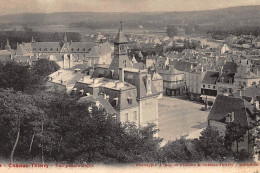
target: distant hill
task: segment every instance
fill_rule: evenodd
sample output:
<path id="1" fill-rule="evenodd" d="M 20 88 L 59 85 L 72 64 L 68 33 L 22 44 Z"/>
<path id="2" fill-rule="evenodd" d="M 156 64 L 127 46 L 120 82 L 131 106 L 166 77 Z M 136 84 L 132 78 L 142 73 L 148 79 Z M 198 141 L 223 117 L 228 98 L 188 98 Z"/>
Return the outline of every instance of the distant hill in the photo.
<path id="1" fill-rule="evenodd" d="M 98 28 L 118 28 L 120 18 L 122 17 L 124 23 L 124 27 L 135 28 L 141 25 L 145 28 L 163 28 L 169 24 L 180 25 L 178 26 L 196 24 L 202 26 L 217 26 L 221 27 L 232 26 L 260 26 L 260 6 L 244 6 L 242 7 L 234 7 L 222 9 L 202 11 L 178 12 L 166 12 L 132 13 L 110 13 L 88 12 L 77 12 L 55 13 L 24 14 L 14 14 L 10 15 L 0 16 L 0 25 L 22 25 L 35 26 L 58 25 L 64 25 L 77 27 Z"/>

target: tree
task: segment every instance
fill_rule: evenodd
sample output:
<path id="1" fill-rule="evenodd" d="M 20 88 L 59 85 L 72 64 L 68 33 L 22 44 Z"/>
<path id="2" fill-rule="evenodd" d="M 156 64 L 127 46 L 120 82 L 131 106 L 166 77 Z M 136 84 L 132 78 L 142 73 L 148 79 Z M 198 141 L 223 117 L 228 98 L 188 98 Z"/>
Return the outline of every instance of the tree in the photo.
<path id="1" fill-rule="evenodd" d="M 23 155 L 25 150 L 21 150 L 20 146 L 24 146 L 24 143 L 20 143 L 20 140 L 23 140 L 28 135 L 27 133 L 29 128 L 28 123 L 32 117 L 36 116 L 42 113 L 34 104 L 34 100 L 33 100 L 31 95 L 26 95 L 19 92 L 16 93 L 14 90 L 1 90 L 0 93 L 0 126 L 1 146 L 2 146 L 0 150 L 4 157 L 7 157 L 7 153 L 10 152 L 10 159 L 12 163 L 14 159 L 14 155 L 16 151 L 20 154 L 16 155 Z"/>
<path id="2" fill-rule="evenodd" d="M 203 152 L 206 158 L 211 159 L 218 161 L 225 160 L 225 157 L 229 156 L 229 153 L 225 147 L 224 142 L 224 140 L 222 136 L 221 137 L 219 133 L 217 130 L 210 126 L 209 126 L 201 132 L 201 136 L 199 137 L 199 141 L 196 146 L 196 149 Z"/>
<path id="3" fill-rule="evenodd" d="M 39 59 L 33 67 L 33 69 L 35 72 L 35 74 L 45 77 L 54 72 L 60 69 L 59 65 L 54 62 L 55 61 L 50 61 L 46 59 Z"/>
<path id="4" fill-rule="evenodd" d="M 19 64 L 15 62 L 8 62 L 7 64 L 3 65 L 0 66 L 0 88 L 5 88 L 3 89 L 12 88 L 16 91 L 26 92 L 29 93 L 33 93 L 37 90 L 41 89 L 41 86 L 42 88 L 44 82 L 43 77 L 38 75 L 33 72 L 32 71 L 28 65 Z"/>
<path id="5" fill-rule="evenodd" d="M 238 148 L 239 142 L 243 141 L 245 135 L 247 131 L 247 128 L 243 127 L 240 124 L 233 122 L 229 123 L 228 123 L 226 127 L 225 138 L 225 144 L 230 150 L 231 148 L 231 146 L 233 142 L 236 142 L 236 147 L 237 145 L 236 152 L 239 152 Z"/>
<path id="6" fill-rule="evenodd" d="M 162 147 L 163 159 L 166 162 L 186 162 L 199 161 L 204 159 L 204 156 L 202 152 L 196 150 L 195 146 L 194 144 L 198 141 L 194 140 L 187 140 L 183 138 L 173 141 L 169 141 L 166 145 Z"/>
<path id="7" fill-rule="evenodd" d="M 176 27 L 172 25 L 168 25 L 166 29 L 166 32 L 169 37 L 172 38 L 177 35 L 177 28 Z"/>
<path id="8" fill-rule="evenodd" d="M 138 129 L 134 124 L 122 124 L 117 122 L 112 116 L 108 115 L 101 109 L 89 103 L 78 104 L 63 120 L 63 124 L 68 124 L 63 127 L 64 132 L 65 132 L 63 145 L 64 159 L 69 162 L 90 162 L 113 163 L 125 163 L 149 161 L 154 161 L 157 156 L 161 139 L 155 138 L 152 135 L 157 132 L 156 128 L 154 131 L 154 125 L 149 125 Z M 94 107 L 92 113 L 88 113 L 88 107 L 90 106 Z"/>

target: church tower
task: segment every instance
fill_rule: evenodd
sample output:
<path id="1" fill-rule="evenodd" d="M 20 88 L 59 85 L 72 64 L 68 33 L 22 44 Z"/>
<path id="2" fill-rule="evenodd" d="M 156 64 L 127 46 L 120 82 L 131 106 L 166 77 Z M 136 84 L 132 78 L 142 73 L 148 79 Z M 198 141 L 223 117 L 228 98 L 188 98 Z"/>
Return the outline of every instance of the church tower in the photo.
<path id="1" fill-rule="evenodd" d="M 11 50 L 11 45 L 10 47 L 9 39 L 7 39 L 6 43 L 5 50 Z"/>
<path id="2" fill-rule="evenodd" d="M 113 70 L 113 74 L 112 78 L 117 79 L 119 74 L 119 69 L 126 68 L 133 68 L 133 66 L 131 62 L 128 57 L 127 52 L 128 47 L 127 46 L 128 41 L 124 35 L 122 27 L 122 20 L 120 23 L 120 28 L 115 39 L 114 44 L 114 57 L 110 65 L 109 69 L 112 70 Z"/>

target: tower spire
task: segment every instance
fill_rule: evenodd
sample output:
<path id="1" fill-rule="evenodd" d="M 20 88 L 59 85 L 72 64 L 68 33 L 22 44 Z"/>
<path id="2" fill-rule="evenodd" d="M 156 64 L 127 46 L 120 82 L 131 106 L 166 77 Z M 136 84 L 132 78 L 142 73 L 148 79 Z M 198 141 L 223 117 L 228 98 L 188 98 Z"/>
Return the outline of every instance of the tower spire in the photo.
<path id="1" fill-rule="evenodd" d="M 121 32 L 123 27 L 122 26 L 123 21 L 122 23 L 122 15 L 121 17 L 120 24 L 120 25 Z"/>
<path id="2" fill-rule="evenodd" d="M 6 50 L 10 50 L 11 48 L 8 37 L 7 39 L 5 49 Z"/>
<path id="3" fill-rule="evenodd" d="M 64 41 L 65 42 L 67 42 L 67 36 L 65 32 Z"/>

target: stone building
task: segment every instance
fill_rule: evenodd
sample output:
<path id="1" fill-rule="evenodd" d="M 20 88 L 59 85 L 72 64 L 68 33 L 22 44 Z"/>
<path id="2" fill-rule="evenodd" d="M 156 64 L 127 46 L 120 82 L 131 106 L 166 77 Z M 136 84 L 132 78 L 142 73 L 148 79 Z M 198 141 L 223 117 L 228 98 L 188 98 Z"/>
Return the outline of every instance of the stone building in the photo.
<path id="1" fill-rule="evenodd" d="M 137 69 L 133 68 L 133 64 L 129 59 L 127 55 L 127 40 L 124 35 L 122 29 L 120 29 L 116 37 L 114 44 L 114 58 L 109 66 L 101 66 L 97 67 L 90 78 L 86 77 L 76 83 L 74 87 L 75 93 L 73 94 L 80 94 L 83 96 L 87 95 L 91 95 L 95 96 L 102 95 L 107 98 L 117 113 L 117 120 L 122 123 L 127 122 L 134 122 L 140 125 L 145 125 L 148 123 L 154 123 L 158 125 L 158 101 L 160 94 L 159 84 L 155 84 L 157 78 L 153 75 L 149 74 L 147 69 Z"/>
<path id="2" fill-rule="evenodd" d="M 55 61 L 62 61 L 59 65 L 63 68 L 67 68 L 68 66 L 72 67 L 71 61 L 73 61 L 74 65 L 79 64 L 85 64 L 89 66 L 93 66 L 97 64 L 110 64 L 112 59 L 111 55 L 113 50 L 109 43 L 107 42 L 97 44 L 90 42 L 77 42 L 67 41 L 67 37 L 65 33 L 64 40 L 61 42 L 36 42 L 32 37 L 32 41 L 28 43 L 24 43 L 18 44 L 17 42 L 17 49 L 15 54 L 18 58 L 22 56 L 32 57 L 34 56 L 39 58 L 43 55 L 48 55 L 48 59 Z"/>

